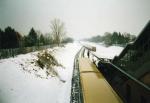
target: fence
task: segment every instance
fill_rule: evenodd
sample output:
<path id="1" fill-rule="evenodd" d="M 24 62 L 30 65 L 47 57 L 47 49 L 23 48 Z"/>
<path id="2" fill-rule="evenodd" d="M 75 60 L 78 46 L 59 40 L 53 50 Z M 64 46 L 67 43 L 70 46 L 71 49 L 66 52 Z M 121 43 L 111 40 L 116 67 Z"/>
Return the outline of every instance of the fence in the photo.
<path id="1" fill-rule="evenodd" d="M 54 44 L 52 45 L 40 46 L 26 47 L 19 48 L 7 49 L 0 49 L 0 59 L 9 58 L 9 57 L 13 57 L 19 54 L 25 54 L 31 52 L 33 52 L 39 50 L 43 50 L 49 48 L 51 48 L 57 45 Z"/>

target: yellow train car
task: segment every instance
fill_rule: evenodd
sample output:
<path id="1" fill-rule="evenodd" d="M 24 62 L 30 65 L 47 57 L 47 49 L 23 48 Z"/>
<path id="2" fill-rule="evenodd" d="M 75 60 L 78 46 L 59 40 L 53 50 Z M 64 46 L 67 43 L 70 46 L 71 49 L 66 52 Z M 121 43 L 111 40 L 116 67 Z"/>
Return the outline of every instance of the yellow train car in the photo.
<path id="1" fill-rule="evenodd" d="M 89 60 L 91 59 L 85 58 L 79 58 L 79 66 L 80 78 L 82 90 L 83 98 L 84 103 L 123 103 L 121 99 L 112 88 L 101 73 L 99 71 L 96 67 L 95 64 L 94 64 Z"/>

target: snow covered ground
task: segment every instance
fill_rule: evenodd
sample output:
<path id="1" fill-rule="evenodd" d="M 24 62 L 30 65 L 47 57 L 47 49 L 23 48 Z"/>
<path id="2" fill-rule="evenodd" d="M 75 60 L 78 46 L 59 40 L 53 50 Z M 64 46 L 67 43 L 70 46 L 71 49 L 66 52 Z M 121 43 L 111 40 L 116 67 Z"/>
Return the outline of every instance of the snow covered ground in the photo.
<path id="1" fill-rule="evenodd" d="M 105 47 L 104 44 L 100 43 L 84 42 L 81 42 L 81 44 L 86 45 L 90 45 L 96 47 L 96 52 L 92 52 L 99 57 L 104 58 L 106 58 L 113 59 L 115 55 L 116 56 L 119 55 L 123 49 L 123 47 L 115 46 L 113 46 Z"/>
<path id="2" fill-rule="evenodd" d="M 64 46 L 66 47 L 55 47 L 51 49 L 47 49 L 50 51 L 53 50 L 55 51 L 55 56 L 59 63 L 61 63 L 64 67 L 64 69 L 60 67 L 57 67 L 56 69 L 59 75 L 59 78 L 55 76 L 56 77 L 50 77 L 52 76 L 47 77 L 45 71 L 40 69 L 39 68 L 34 62 L 37 58 L 37 52 L 34 52 L 22 55 L 18 55 L 17 57 L 13 58 L 6 59 L 0 60 L 0 103 L 70 103 L 71 83 L 73 68 L 73 64 L 75 55 L 79 50 L 82 46 L 78 43 L 71 43 L 66 45 Z M 97 51 L 96 54 L 100 57 L 113 58 L 115 54 L 116 55 L 117 55 L 121 52 L 123 48 L 115 46 L 108 47 L 108 48 L 98 44 L 93 43 L 89 43 L 87 44 L 93 45 L 97 47 Z"/>
<path id="3" fill-rule="evenodd" d="M 57 59 L 65 68 L 66 69 L 58 68 L 57 69 L 58 73 L 60 77 L 61 78 L 55 77 L 50 77 L 46 78 L 44 70 L 39 70 L 38 68 L 40 67 L 35 66 L 33 62 L 36 57 L 37 52 L 34 52 L 23 55 L 18 55 L 17 57 L 13 58 L 6 59 L 0 60 L 0 103 L 69 103 L 70 100 L 71 84 L 74 57 L 77 52 L 80 48 L 80 45 L 76 43 L 71 43 L 73 44 L 68 44 L 63 47 L 55 47 L 55 54 Z M 62 80 L 66 82 L 64 82 L 60 81 Z"/>

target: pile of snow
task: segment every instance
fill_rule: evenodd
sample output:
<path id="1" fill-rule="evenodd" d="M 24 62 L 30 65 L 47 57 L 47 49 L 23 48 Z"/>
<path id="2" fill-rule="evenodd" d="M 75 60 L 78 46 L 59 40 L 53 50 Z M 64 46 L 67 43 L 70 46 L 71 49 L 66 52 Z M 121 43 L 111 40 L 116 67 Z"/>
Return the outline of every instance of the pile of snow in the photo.
<path id="1" fill-rule="evenodd" d="M 54 50 L 55 48 L 55 56 L 58 61 L 59 62 L 63 65 L 65 69 L 58 67 L 56 69 L 58 73 L 59 77 L 54 77 L 48 76 L 47 78 L 45 71 L 40 69 L 39 68 L 35 63 L 34 60 L 38 59 L 37 58 L 37 52 L 34 52 L 23 55 L 18 55 L 17 57 L 13 58 L 6 59 L 0 60 L 0 103 L 69 103 L 70 101 L 71 83 L 73 68 L 73 64 L 75 55 L 80 48 L 80 45 L 77 43 L 73 43 L 65 45 L 65 47 L 56 47 L 52 49 L 47 49 L 50 50 Z M 62 82 L 61 80 L 65 81 L 66 82 Z"/>

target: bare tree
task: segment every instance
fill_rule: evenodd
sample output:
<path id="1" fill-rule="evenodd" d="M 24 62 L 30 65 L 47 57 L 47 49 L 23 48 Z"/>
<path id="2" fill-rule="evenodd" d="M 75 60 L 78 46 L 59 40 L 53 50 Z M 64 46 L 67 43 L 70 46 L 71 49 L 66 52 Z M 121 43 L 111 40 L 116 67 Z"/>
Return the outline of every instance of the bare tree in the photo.
<path id="1" fill-rule="evenodd" d="M 65 27 L 64 28 L 64 23 L 62 22 L 58 19 L 55 19 L 51 21 L 51 29 L 52 31 L 51 32 L 53 40 L 53 42 L 57 44 L 59 46 L 64 38 L 66 34 Z"/>

